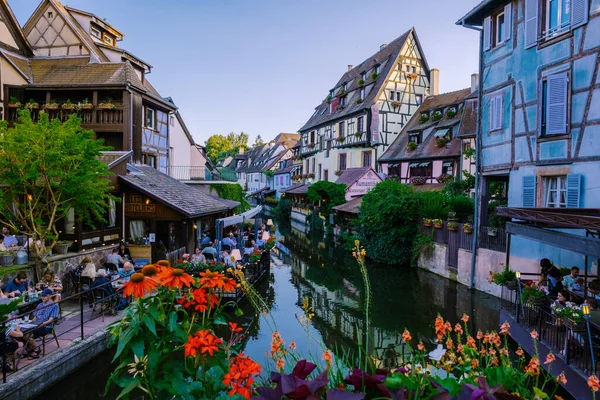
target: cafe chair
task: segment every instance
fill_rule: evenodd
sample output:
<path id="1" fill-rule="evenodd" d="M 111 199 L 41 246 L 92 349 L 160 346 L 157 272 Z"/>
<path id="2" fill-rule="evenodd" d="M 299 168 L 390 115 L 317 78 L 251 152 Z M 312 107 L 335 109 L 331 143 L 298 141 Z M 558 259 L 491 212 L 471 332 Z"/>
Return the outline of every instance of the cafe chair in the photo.
<path id="1" fill-rule="evenodd" d="M 102 315 L 102 320 L 104 323 L 104 317 L 106 312 L 114 308 L 113 303 L 113 296 L 107 296 L 105 291 L 101 289 L 95 289 L 92 291 L 94 300 L 92 311 L 90 318 L 91 321 L 95 312 L 97 311 L 96 308 L 99 304 L 99 308 L 98 312 Z"/>
<path id="2" fill-rule="evenodd" d="M 222 244 L 221 246 L 223 251 L 225 251 L 229 252 L 231 250 L 231 246 L 226 244 Z"/>
<path id="3" fill-rule="evenodd" d="M 214 261 L 215 259 L 213 254 L 208 253 L 204 253 L 205 257 L 207 261 Z"/>
<path id="4" fill-rule="evenodd" d="M 38 337 L 37 339 L 41 339 L 42 353 L 42 357 L 44 357 L 46 353 L 46 343 L 53 338 L 56 342 L 58 348 L 60 348 L 60 345 L 55 331 L 55 327 L 53 324 L 52 330 L 46 335 Z M 49 335 L 51 337 L 48 339 Z"/>

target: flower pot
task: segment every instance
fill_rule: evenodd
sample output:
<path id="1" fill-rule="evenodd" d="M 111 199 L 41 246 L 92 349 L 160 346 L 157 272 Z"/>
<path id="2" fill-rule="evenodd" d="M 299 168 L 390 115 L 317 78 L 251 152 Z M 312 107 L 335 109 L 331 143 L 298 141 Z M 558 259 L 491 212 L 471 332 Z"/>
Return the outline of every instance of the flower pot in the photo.
<path id="1" fill-rule="evenodd" d="M 58 109 L 58 104 L 45 104 L 44 107 L 44 109 L 49 110 L 54 110 Z"/>
<path id="2" fill-rule="evenodd" d="M 432 225 L 432 223 L 430 222 L 423 222 L 423 226 L 427 227 L 431 227 Z"/>
<path id="3" fill-rule="evenodd" d="M 10 254 L 2 254 L 4 255 L 0 255 L 0 265 L 6 266 L 10 266 L 13 265 L 14 259 L 14 255 Z"/>
<path id="4" fill-rule="evenodd" d="M 103 103 L 105 104 L 100 104 L 98 105 L 98 109 L 107 110 L 112 110 L 116 108 L 117 107 L 113 104 L 109 103 Z"/>
<path id="5" fill-rule="evenodd" d="M 68 249 L 70 247 L 70 243 L 63 243 L 59 244 L 55 244 L 57 245 L 55 246 L 57 254 L 63 255 L 68 253 Z"/>
<path id="6" fill-rule="evenodd" d="M 472 234 L 473 230 L 472 228 L 464 228 L 464 233 L 468 234 Z"/>
<path id="7" fill-rule="evenodd" d="M 510 281 L 506 282 L 505 286 L 510 290 L 516 290 L 517 288 L 517 281 L 513 280 L 514 281 Z"/>
<path id="8" fill-rule="evenodd" d="M 62 110 L 64 110 L 69 111 L 74 110 L 75 106 L 73 105 L 67 105 L 65 104 L 61 106 Z"/>
<path id="9" fill-rule="evenodd" d="M 18 108 L 22 105 L 19 103 L 9 103 L 8 106 L 8 108 Z"/>
<path id="10" fill-rule="evenodd" d="M 80 107 L 82 110 L 89 110 L 93 109 L 93 104 L 89 103 L 85 103 L 87 104 L 81 104 Z"/>
<path id="11" fill-rule="evenodd" d="M 39 104 L 35 103 L 27 103 L 25 106 L 26 109 L 37 109 L 39 108 Z"/>
<path id="12" fill-rule="evenodd" d="M 449 226 L 448 229 L 449 231 L 453 231 L 454 232 L 458 230 L 458 227 L 456 226 Z"/>
<path id="13" fill-rule="evenodd" d="M 497 233 L 494 231 L 488 231 L 488 236 L 493 237 L 497 236 Z"/>
<path id="14" fill-rule="evenodd" d="M 441 229 L 443 228 L 443 224 L 435 224 L 433 225 L 435 229 Z"/>

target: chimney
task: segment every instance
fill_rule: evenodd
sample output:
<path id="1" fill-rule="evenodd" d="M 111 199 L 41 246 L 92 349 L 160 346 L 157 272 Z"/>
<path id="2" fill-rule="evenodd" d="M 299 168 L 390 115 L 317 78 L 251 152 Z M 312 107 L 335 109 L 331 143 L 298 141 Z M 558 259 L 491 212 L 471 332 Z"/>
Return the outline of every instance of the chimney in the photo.
<path id="1" fill-rule="evenodd" d="M 477 73 L 473 73 L 471 76 L 471 93 L 472 93 L 478 90 L 479 80 L 479 74 Z"/>
<path id="2" fill-rule="evenodd" d="M 388 45 L 384 43 L 384 45 L 383 43 L 380 47 L 380 51 L 384 49 L 384 48 Z"/>
<path id="3" fill-rule="evenodd" d="M 244 154 L 244 148 L 245 147 L 241 146 L 239 148 L 239 154 Z"/>
<path id="4" fill-rule="evenodd" d="M 348 65 L 348 71 L 351 71 L 353 69 L 353 65 Z"/>
<path id="5" fill-rule="evenodd" d="M 434 96 L 439 95 L 439 69 L 435 68 L 430 70 L 430 95 Z"/>

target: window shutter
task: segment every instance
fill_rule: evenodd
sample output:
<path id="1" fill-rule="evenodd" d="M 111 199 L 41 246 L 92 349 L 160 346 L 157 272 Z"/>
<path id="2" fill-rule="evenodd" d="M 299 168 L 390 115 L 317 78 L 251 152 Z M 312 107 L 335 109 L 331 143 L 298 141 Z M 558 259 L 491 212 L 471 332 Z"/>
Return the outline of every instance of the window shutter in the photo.
<path id="1" fill-rule="evenodd" d="M 523 184 L 522 205 L 523 207 L 534 208 L 536 205 L 536 176 L 523 176 Z"/>
<path id="2" fill-rule="evenodd" d="M 503 95 L 501 95 L 496 97 L 496 124 L 495 129 L 502 129 L 503 125 L 504 114 L 503 111 Z"/>
<path id="3" fill-rule="evenodd" d="M 580 202 L 581 186 L 582 176 L 579 174 L 568 174 L 567 177 L 567 189 L 566 208 L 580 208 Z"/>
<path id="4" fill-rule="evenodd" d="M 566 133 L 567 115 L 567 102 L 568 80 L 568 75 L 566 72 L 547 77 L 546 122 L 546 134 L 562 134 Z"/>
<path id="5" fill-rule="evenodd" d="M 488 17 L 484 19 L 483 29 L 483 33 L 484 37 L 483 42 L 484 49 L 485 51 L 490 50 L 491 46 L 491 17 Z"/>
<path id="6" fill-rule="evenodd" d="M 489 131 L 493 131 L 495 128 L 495 124 L 496 106 L 495 108 L 496 97 L 492 97 L 489 101 Z"/>
<path id="7" fill-rule="evenodd" d="M 588 22 L 589 8 L 589 0 L 571 0 L 571 29 L 574 29 L 583 25 Z"/>
<path id="8" fill-rule="evenodd" d="M 505 41 L 509 40 L 511 38 L 512 30 L 512 3 L 508 3 L 505 7 L 504 11 L 505 25 L 506 28 L 505 33 Z"/>
<path id="9" fill-rule="evenodd" d="M 537 44 L 538 22 L 538 8 L 539 0 L 525 0 L 525 49 L 533 47 Z"/>

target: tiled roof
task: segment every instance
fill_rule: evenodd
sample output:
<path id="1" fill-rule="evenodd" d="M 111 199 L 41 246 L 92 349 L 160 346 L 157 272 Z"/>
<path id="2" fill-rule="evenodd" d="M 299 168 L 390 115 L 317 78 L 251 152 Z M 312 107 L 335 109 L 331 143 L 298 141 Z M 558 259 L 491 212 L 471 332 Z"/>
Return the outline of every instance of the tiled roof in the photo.
<path id="1" fill-rule="evenodd" d="M 217 195 L 208 193 L 207 195 L 218 201 L 226 206 L 229 210 L 233 209 L 238 206 L 242 203 L 236 201 L 224 199 L 219 198 Z M 195 187 L 193 184 L 191 187 Z M 199 190 L 199 189 L 200 188 L 196 189 Z"/>
<path id="2" fill-rule="evenodd" d="M 287 188 L 283 191 L 283 193 L 290 194 L 306 194 L 308 189 L 310 185 L 301 183 L 299 184 L 293 185 Z"/>
<path id="3" fill-rule="evenodd" d="M 475 137 L 477 130 L 478 99 L 476 98 L 467 100 L 464 105 L 462 118 L 458 134 L 459 137 Z"/>
<path id="4" fill-rule="evenodd" d="M 13 64 L 24 77 L 29 81 L 31 80 L 31 72 L 29 66 L 28 60 L 24 58 L 16 56 L 4 50 L 0 50 L 0 52 L 9 62 Z"/>
<path id="5" fill-rule="evenodd" d="M 126 159 L 130 159 L 133 151 L 106 151 L 101 153 L 101 155 L 97 157 L 101 161 L 109 165 L 109 170 L 114 164 L 122 162 Z"/>
<path id="6" fill-rule="evenodd" d="M 311 117 L 299 131 L 301 132 L 323 124 L 331 120 L 337 119 L 364 109 L 369 109 L 377 100 L 377 96 L 379 89 L 384 82 L 389 72 L 411 32 L 416 33 L 413 28 L 403 34 L 385 47 L 349 71 L 345 72 L 333 88 L 340 87 L 343 83 L 348 83 L 347 92 L 347 106 L 341 110 L 329 113 L 329 104 L 325 98 L 321 104 L 317 107 L 315 112 Z M 369 75 L 364 84 L 365 94 L 365 98 L 362 103 L 356 105 L 356 100 L 360 89 L 358 82 L 361 77 L 361 73 L 366 72 L 370 75 L 370 70 L 377 65 L 380 65 L 380 73 L 374 83 Z"/>
<path id="7" fill-rule="evenodd" d="M 236 171 L 249 173 L 265 171 L 272 169 L 281 159 L 284 156 L 288 149 L 281 143 L 277 143 L 272 146 L 268 143 L 263 145 L 255 146 L 248 154 L 247 159 L 243 162 L 241 167 Z"/>
<path id="8" fill-rule="evenodd" d="M 33 84 L 43 86 L 62 86 L 103 85 L 124 85 L 128 83 L 127 63 L 89 63 L 89 57 L 70 57 L 68 58 L 34 58 L 30 60 L 31 68 L 33 75 Z"/>
<path id="9" fill-rule="evenodd" d="M 356 182 L 362 177 L 369 171 L 373 171 L 376 175 L 376 172 L 370 167 L 362 167 L 360 168 L 349 168 L 345 169 L 340 177 L 336 180 L 335 184 L 344 184 L 349 187 Z"/>
<path id="10" fill-rule="evenodd" d="M 297 165 L 292 165 L 287 167 L 278 169 L 279 170 L 274 171 L 274 175 L 282 174 L 291 172 L 302 167 L 300 164 L 295 164 Z"/>
<path id="11" fill-rule="evenodd" d="M 191 188 L 187 185 L 149 166 L 143 165 L 135 165 L 127 175 L 120 175 L 119 178 L 126 184 L 171 208 L 175 210 L 189 218 L 226 211 L 229 207 L 224 204 L 221 200 L 214 198 L 196 189 Z"/>
<path id="12" fill-rule="evenodd" d="M 425 131 L 426 130 L 440 128 L 448 128 L 456 126 L 460 123 L 463 113 L 460 109 L 455 118 L 449 118 L 444 114 L 440 120 L 434 121 L 430 118 L 426 123 L 420 123 L 419 118 L 422 113 L 430 112 L 452 106 L 457 106 L 463 103 L 466 96 L 470 94 L 471 90 L 470 88 L 452 92 L 428 97 L 414 114 L 407 124 L 402 130 L 396 139 L 388 148 L 380 158 L 378 162 L 398 161 L 400 160 L 440 158 L 449 157 L 459 157 L 461 149 L 461 143 L 455 132 L 452 139 L 445 147 L 439 148 L 433 130 L 428 136 L 423 138 L 423 142 L 414 151 L 407 148 L 409 140 L 409 132 Z"/>
<path id="13" fill-rule="evenodd" d="M 360 212 L 360 207 L 362 203 L 363 197 L 364 196 L 361 196 L 353 199 L 343 204 L 333 207 L 333 210 L 340 212 L 343 212 L 353 214 L 359 214 Z"/>

